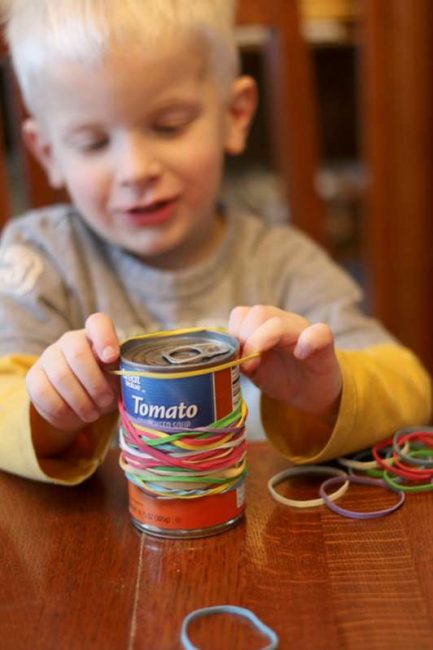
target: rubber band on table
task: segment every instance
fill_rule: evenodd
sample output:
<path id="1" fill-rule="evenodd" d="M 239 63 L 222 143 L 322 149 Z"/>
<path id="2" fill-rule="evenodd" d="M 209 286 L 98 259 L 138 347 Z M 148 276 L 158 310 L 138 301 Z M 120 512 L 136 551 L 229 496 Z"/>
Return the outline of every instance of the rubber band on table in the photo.
<path id="1" fill-rule="evenodd" d="M 395 452 L 393 452 L 393 464 L 389 467 L 389 472 L 393 474 L 393 468 L 397 468 L 406 472 L 408 476 L 408 480 L 413 480 L 414 482 L 418 482 L 425 479 L 426 480 L 433 478 L 433 469 L 424 468 L 421 466 L 416 466 L 408 464 L 403 463 L 399 458 Z M 425 450 L 413 450 L 413 455 L 417 451 L 421 451 L 425 454 Z M 431 458 L 431 452 L 432 451 L 428 452 L 428 458 Z"/>
<path id="2" fill-rule="evenodd" d="M 427 483 L 411 485 L 406 485 L 393 478 L 389 472 L 385 471 L 383 476 L 384 480 L 390 488 L 397 492 L 414 493 L 419 493 L 428 492 L 433 490 L 433 483 L 431 478 Z M 420 449 L 418 450 L 413 450 L 412 454 L 416 455 L 421 456 L 426 453 L 430 453 L 430 455 L 432 450 Z"/>
<path id="3" fill-rule="evenodd" d="M 320 488 L 320 494 L 328 508 L 341 515 L 349 518 L 358 519 L 369 519 L 378 518 L 390 514 L 399 508 L 405 502 L 405 494 L 402 492 L 399 493 L 397 502 L 390 507 L 379 510 L 367 512 L 359 512 L 350 510 L 342 507 L 335 503 L 331 498 L 332 495 L 327 494 L 326 489 L 335 485 L 344 480 L 343 477 L 333 477 L 323 482 Z M 381 487 L 394 492 L 383 480 L 354 475 L 352 476 L 347 476 L 347 480 L 351 483 L 370 486 L 371 487 Z"/>
<path id="4" fill-rule="evenodd" d="M 349 482 L 347 474 L 342 470 L 328 466 L 304 466 L 289 468 L 273 476 L 268 482 L 268 489 L 272 497 L 278 502 L 284 505 L 301 509 L 315 507 L 325 504 L 323 498 L 319 498 L 307 500 L 297 500 L 285 497 L 278 493 L 274 487 L 287 478 L 295 476 L 302 476 L 314 474 L 330 475 L 333 477 L 346 478 L 346 482 L 335 492 L 327 497 L 333 500 L 335 500 L 344 495 L 348 488 Z"/>
<path id="5" fill-rule="evenodd" d="M 380 474 L 376 472 L 370 475 L 380 477 L 382 473 L 379 463 L 374 459 L 366 461 L 361 460 L 366 457 L 372 457 L 372 453 L 371 449 L 366 449 L 360 452 L 359 452 L 351 458 L 343 457 L 338 458 L 336 462 L 350 470 L 355 470 L 367 473 L 370 470 L 379 470 Z M 388 440 L 383 450 L 385 452 L 393 450 L 392 444 L 392 440 Z M 408 452 L 410 445 L 406 442 L 403 449 Z M 384 461 L 387 464 L 392 462 L 391 459 L 385 458 Z"/>
<path id="6" fill-rule="evenodd" d="M 401 442 L 409 442 L 413 440 L 417 441 L 418 439 L 428 446 L 433 447 L 433 427 L 427 427 L 423 428 L 417 427 L 411 427 L 409 428 L 401 429 L 394 434 L 393 439 L 393 446 L 394 450 L 399 457 L 411 464 L 422 465 L 423 461 L 416 459 L 410 457 L 405 449 L 401 449 L 398 444 Z M 430 461 L 424 461 L 427 467 L 433 467 L 433 459 Z M 425 437 L 430 441 L 430 445 L 426 444 Z M 433 448 L 431 448 L 432 457 L 433 455 Z"/>
<path id="7" fill-rule="evenodd" d="M 386 471 L 400 477 L 410 481 L 417 481 L 422 480 L 429 477 L 425 476 L 420 476 L 416 474 L 414 470 L 410 469 L 403 469 L 394 466 L 394 459 L 392 459 L 392 463 L 388 464 L 384 462 L 379 453 L 379 452 L 386 444 L 385 442 L 380 444 L 376 444 L 372 449 L 372 454 L 382 468 Z"/>
<path id="8" fill-rule="evenodd" d="M 383 470 L 395 476 L 410 482 L 418 483 L 433 477 L 433 473 L 432 470 L 424 469 L 406 465 L 402 463 L 395 452 L 393 450 L 391 460 L 392 462 L 387 466 L 383 465 Z"/>
<path id="9" fill-rule="evenodd" d="M 398 482 L 386 471 L 384 471 L 384 481 L 390 488 L 396 492 L 405 493 L 419 493 L 428 492 L 433 490 L 433 484 L 432 482 L 416 485 L 406 485 Z"/>
<path id="10" fill-rule="evenodd" d="M 348 469 L 352 469 L 357 470 L 360 472 L 364 472 L 370 469 L 378 469 L 379 467 L 377 460 L 361 460 L 366 456 L 371 456 L 371 449 L 365 449 L 361 451 L 352 458 L 346 458 L 345 456 L 337 459 L 337 462 L 344 467 Z M 392 448 L 390 442 L 387 447 L 390 451 Z M 387 462 L 387 459 L 384 460 Z"/>
<path id="11" fill-rule="evenodd" d="M 193 611 L 186 616 L 182 623 L 180 637 L 184 650 L 199 650 L 197 646 L 193 645 L 190 640 L 188 634 L 188 627 L 191 622 L 196 619 L 216 614 L 231 614 L 245 618 L 261 633 L 266 637 L 269 643 L 260 650 L 277 650 L 279 642 L 277 634 L 260 620 L 251 610 L 242 607 L 231 605 L 220 605 L 218 606 L 205 607 Z"/>

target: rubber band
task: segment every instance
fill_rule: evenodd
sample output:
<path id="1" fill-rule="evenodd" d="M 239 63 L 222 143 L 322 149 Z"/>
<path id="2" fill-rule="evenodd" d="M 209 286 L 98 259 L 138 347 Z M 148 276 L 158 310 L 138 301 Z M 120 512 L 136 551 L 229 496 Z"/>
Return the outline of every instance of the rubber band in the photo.
<path id="1" fill-rule="evenodd" d="M 328 508 L 341 515 L 349 518 L 358 519 L 369 519 L 378 518 L 390 514 L 400 507 L 405 502 L 405 496 L 401 491 L 397 502 L 393 505 L 387 508 L 379 510 L 367 512 L 359 512 L 349 510 L 338 505 L 332 500 L 331 496 L 326 493 L 327 488 L 335 485 L 345 479 L 342 477 L 334 477 L 324 481 L 320 487 L 320 494 Z M 383 480 L 354 475 L 350 476 L 346 476 L 346 480 L 351 483 L 365 485 L 373 487 L 381 487 L 394 492 Z"/>
<path id="2" fill-rule="evenodd" d="M 372 469 L 377 469 L 380 467 L 377 460 L 373 459 L 368 461 L 363 461 L 362 458 L 369 456 L 369 457 L 373 456 L 371 450 L 367 449 L 360 452 L 351 458 L 343 457 L 338 458 L 336 461 L 344 467 L 360 471 L 366 471 Z M 382 448 L 385 450 L 392 450 L 392 447 L 389 441 L 386 447 Z M 385 458 L 383 462 L 387 463 L 391 462 L 390 459 Z M 410 448 L 406 445 L 406 451 Z"/>
<path id="3" fill-rule="evenodd" d="M 128 480 L 152 497 L 163 499 L 191 499 L 223 493 L 237 488 L 246 475 L 246 441 L 245 424 L 247 410 L 243 401 L 233 412 L 209 426 L 188 430 L 171 429 L 169 433 L 137 426 L 129 418 L 120 399 L 119 404 L 121 423 L 119 430 L 119 442 L 121 450 L 119 463 Z M 183 440 L 188 440 L 190 444 L 185 444 Z"/>
<path id="4" fill-rule="evenodd" d="M 172 372 L 136 371 L 123 369 L 117 370 L 111 370 L 110 373 L 118 376 L 136 376 L 157 379 L 177 379 L 189 377 L 199 376 L 238 366 L 245 362 L 260 356 L 261 352 L 256 352 L 247 356 L 220 364 L 192 370 L 187 370 Z M 204 328 L 200 327 L 190 328 L 172 330 L 164 330 L 129 338 L 122 343 L 137 340 L 143 340 L 147 338 L 159 338 L 177 336 L 208 331 Z M 226 334 L 226 329 L 217 327 L 212 330 Z"/>
<path id="5" fill-rule="evenodd" d="M 393 452 L 393 464 L 389 468 L 390 473 L 395 472 L 395 468 L 402 470 L 407 474 L 407 480 L 418 482 L 422 480 L 427 480 L 433 477 L 433 469 L 428 469 L 421 466 L 417 466 L 405 464 L 400 460 L 395 452 Z M 427 453 L 429 458 L 431 458 L 431 451 Z M 412 454 L 415 454 L 416 450 L 412 450 Z M 425 450 L 418 450 L 421 451 Z"/>
<path id="6" fill-rule="evenodd" d="M 361 472 L 365 475 L 374 478 L 383 478 L 384 469 L 382 469 L 376 460 L 363 461 L 362 459 L 368 457 L 372 458 L 372 453 L 371 449 L 366 449 L 357 453 L 351 458 L 344 457 L 337 459 L 339 463 L 348 469 L 349 475 L 354 475 L 356 471 Z M 410 448 L 409 442 L 405 442 L 403 449 L 406 453 Z M 392 446 L 389 445 L 383 449 L 386 453 L 392 450 Z M 386 464 L 388 460 L 390 465 L 392 464 L 392 459 L 385 458 L 384 461 Z"/>
<path id="7" fill-rule="evenodd" d="M 299 508 L 307 508 L 319 506 L 325 503 L 324 499 L 320 498 L 308 500 L 297 500 L 288 498 L 281 495 L 273 488 L 285 479 L 294 476 L 302 476 L 310 474 L 320 474 L 331 475 L 332 477 L 347 478 L 346 482 L 335 492 L 327 497 L 330 499 L 335 500 L 342 496 L 347 490 L 349 485 L 349 481 L 346 473 L 340 469 L 328 466 L 304 466 L 300 467 L 291 467 L 273 476 L 268 482 L 268 489 L 272 497 L 278 502 L 284 505 Z"/>
<path id="8" fill-rule="evenodd" d="M 414 427 L 402 429 L 393 434 L 393 446 L 394 450 L 399 457 L 411 464 L 418 465 L 422 465 L 433 468 L 433 459 L 430 461 L 424 461 L 410 457 L 405 449 L 400 449 L 399 444 L 401 442 L 408 442 L 414 440 L 420 439 L 424 442 L 423 437 L 431 438 L 431 443 L 433 446 L 433 427 L 426 427 L 422 429 Z M 433 457 L 433 447 L 431 450 L 431 454 Z"/>
<path id="9" fill-rule="evenodd" d="M 372 454 L 382 468 L 382 469 L 402 478 L 404 478 L 410 481 L 415 481 L 426 477 L 424 476 L 418 477 L 412 469 L 402 469 L 398 467 L 395 467 L 393 463 L 389 464 L 385 463 L 383 459 L 380 456 L 379 451 L 385 447 L 389 443 L 382 443 L 380 444 L 376 444 L 372 449 Z M 398 461 L 398 458 L 394 451 L 393 453 L 397 458 Z"/>
<path id="10" fill-rule="evenodd" d="M 385 471 L 383 475 L 383 479 L 392 490 L 399 492 L 414 493 L 418 493 L 427 492 L 433 490 L 433 484 L 431 476 L 426 478 L 430 478 L 430 481 L 422 484 L 408 485 L 403 484 L 396 479 L 391 476 L 390 473 Z M 428 454 L 431 458 L 432 450 L 430 449 L 418 449 L 411 452 L 414 456 L 422 456 Z M 417 474 L 419 471 L 417 469 Z"/>
<path id="11" fill-rule="evenodd" d="M 399 483 L 391 477 L 391 475 L 385 470 L 383 477 L 385 482 L 393 491 L 403 493 L 421 493 L 431 491 L 433 490 L 433 483 L 431 482 L 418 485 L 406 485 Z"/>
<path id="12" fill-rule="evenodd" d="M 231 605 L 221 605 L 217 606 L 206 607 L 195 610 L 187 615 L 182 622 L 180 637 L 184 650 L 200 650 L 197 646 L 193 645 L 188 636 L 188 626 L 194 620 L 211 615 L 218 614 L 231 614 L 245 618 L 254 626 L 256 630 L 263 634 L 269 642 L 262 650 L 277 650 L 279 642 L 278 636 L 271 628 L 266 625 L 250 610 L 242 607 Z"/>
<path id="13" fill-rule="evenodd" d="M 245 362 L 259 357 L 261 353 L 256 352 L 241 358 L 236 359 L 220 364 L 193 370 L 189 370 L 174 372 L 162 372 L 140 371 L 124 370 L 126 369 L 116 370 L 111 370 L 110 373 L 119 376 L 136 376 L 155 379 L 177 379 L 198 376 L 216 372 L 238 366 Z"/>
<path id="14" fill-rule="evenodd" d="M 378 461 L 384 471 L 411 482 L 418 483 L 421 481 L 426 480 L 432 477 L 432 471 L 405 465 L 400 461 L 395 451 L 392 451 L 392 455 L 391 462 L 387 465 L 380 457 L 378 452 L 383 445 L 375 445 L 372 450 L 373 456 L 378 459 Z"/>

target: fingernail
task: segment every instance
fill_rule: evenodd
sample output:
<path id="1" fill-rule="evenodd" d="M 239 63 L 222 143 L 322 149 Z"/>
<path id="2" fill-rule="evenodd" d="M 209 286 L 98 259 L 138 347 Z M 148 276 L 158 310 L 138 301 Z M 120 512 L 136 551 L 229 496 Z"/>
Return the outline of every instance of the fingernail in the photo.
<path id="1" fill-rule="evenodd" d="M 102 359 L 103 361 L 109 363 L 107 362 L 114 361 L 117 357 L 117 353 L 116 349 L 112 346 L 107 346 L 102 352 Z"/>
<path id="2" fill-rule="evenodd" d="M 303 343 L 298 343 L 294 351 L 295 356 L 297 359 L 302 361 L 308 357 L 310 353 L 308 346 L 301 344 Z"/>

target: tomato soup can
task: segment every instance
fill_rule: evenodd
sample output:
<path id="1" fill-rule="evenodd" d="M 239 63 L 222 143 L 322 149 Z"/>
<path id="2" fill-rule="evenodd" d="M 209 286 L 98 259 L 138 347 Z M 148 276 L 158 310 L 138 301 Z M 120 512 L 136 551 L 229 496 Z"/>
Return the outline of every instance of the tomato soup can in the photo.
<path id="1" fill-rule="evenodd" d="M 184 333 L 168 333 L 131 338 L 121 345 L 121 389 L 123 408 L 128 419 L 134 425 L 167 432 L 192 429 L 207 426 L 227 416 L 240 406 L 241 398 L 239 369 L 237 365 L 220 369 L 217 368 L 239 357 L 239 344 L 237 340 L 222 332 L 210 330 L 201 330 Z M 129 509 L 133 523 L 139 530 L 158 537 L 181 538 L 193 538 L 211 536 L 234 526 L 243 517 L 245 506 L 244 483 L 242 479 L 235 487 L 219 494 L 206 495 L 195 498 L 162 498 L 151 495 L 132 481 L 128 481 Z M 157 373 L 158 377 L 141 376 L 140 372 Z M 186 372 L 199 370 L 199 374 L 181 375 Z"/>

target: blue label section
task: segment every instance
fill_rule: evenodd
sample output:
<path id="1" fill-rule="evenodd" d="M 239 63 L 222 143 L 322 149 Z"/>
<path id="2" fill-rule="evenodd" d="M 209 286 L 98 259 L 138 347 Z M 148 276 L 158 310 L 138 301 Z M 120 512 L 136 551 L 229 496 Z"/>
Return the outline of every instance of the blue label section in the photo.
<path id="1" fill-rule="evenodd" d="M 214 421 L 214 402 L 215 398 L 213 390 L 212 374 L 199 376 L 174 379 L 158 379 L 136 376 L 122 376 L 121 381 L 122 397 L 127 416 L 136 424 L 153 428 L 193 428 L 210 424 Z"/>

